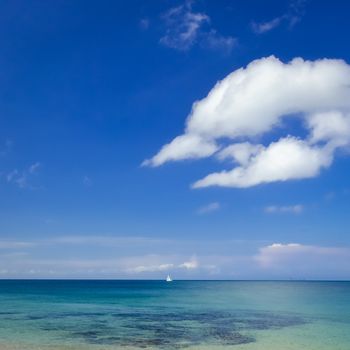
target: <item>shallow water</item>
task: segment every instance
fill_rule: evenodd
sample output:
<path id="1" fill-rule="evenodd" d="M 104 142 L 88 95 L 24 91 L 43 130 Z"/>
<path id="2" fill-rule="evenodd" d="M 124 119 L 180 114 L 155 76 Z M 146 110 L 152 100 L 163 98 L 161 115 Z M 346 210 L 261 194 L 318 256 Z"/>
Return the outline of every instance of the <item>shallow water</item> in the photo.
<path id="1" fill-rule="evenodd" d="M 135 348 L 181 349 L 292 350 L 350 350 L 350 282 L 271 282 L 211 281 L 176 281 L 169 283 L 162 281 L 0 281 L 0 349 L 100 349 Z"/>

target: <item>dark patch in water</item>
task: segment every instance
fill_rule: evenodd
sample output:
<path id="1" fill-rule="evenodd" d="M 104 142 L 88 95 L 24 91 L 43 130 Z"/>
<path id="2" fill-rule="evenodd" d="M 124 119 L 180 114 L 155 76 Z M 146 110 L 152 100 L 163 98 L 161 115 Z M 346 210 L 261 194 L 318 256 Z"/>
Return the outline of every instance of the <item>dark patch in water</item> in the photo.
<path id="1" fill-rule="evenodd" d="M 190 312 L 154 314 L 150 313 L 145 314 L 137 313 L 118 314 L 115 316 L 123 320 L 128 320 L 133 322 L 124 324 L 125 329 L 122 337 L 102 337 L 98 334 L 94 334 L 94 337 L 89 336 L 84 338 L 86 342 L 101 343 L 110 343 L 118 345 L 128 345 L 140 347 L 150 347 L 154 346 L 163 347 L 184 347 L 190 345 L 200 344 L 202 342 L 209 342 L 227 345 L 247 344 L 255 341 L 254 337 L 242 333 L 242 331 L 276 329 L 284 327 L 293 326 L 305 323 L 302 318 L 293 316 L 284 316 L 267 313 L 254 314 L 244 313 L 240 315 L 223 312 L 189 313 Z M 134 330 L 136 333 L 133 337 L 125 336 L 125 334 L 132 334 Z M 141 337 L 146 333 L 149 337 L 145 338 Z"/>
<path id="2" fill-rule="evenodd" d="M 246 311 L 234 312 L 216 311 L 198 312 L 178 309 L 174 312 L 168 312 L 164 309 L 162 313 L 145 310 L 136 310 L 132 312 L 98 312 L 94 313 L 84 312 L 55 314 L 54 319 L 80 317 L 80 321 L 69 322 L 58 324 L 53 320 L 45 322 L 40 329 L 47 331 L 63 331 L 67 337 L 77 338 L 89 344 L 106 345 L 113 345 L 118 347 L 129 346 L 143 348 L 156 347 L 164 349 L 176 349 L 206 343 L 215 345 L 235 345 L 255 342 L 255 338 L 248 333 L 251 331 L 260 330 L 277 329 L 304 324 L 305 320 L 299 316 L 266 312 L 252 312 Z M 40 320 L 40 315 L 33 315 L 28 318 Z"/>
<path id="3" fill-rule="evenodd" d="M 39 320 L 47 318 L 45 317 L 47 316 L 35 315 L 28 315 L 27 318 L 29 320 Z"/>
<path id="4" fill-rule="evenodd" d="M 253 342 L 255 342 L 255 338 L 251 336 L 244 335 L 238 332 L 233 331 L 228 329 L 213 329 L 211 333 L 214 338 L 219 340 L 219 342 L 224 344 L 227 345 L 232 345 L 245 344 Z"/>
<path id="5" fill-rule="evenodd" d="M 105 316 L 106 314 L 107 313 L 99 312 L 65 312 L 61 313 L 51 313 L 46 315 L 48 319 L 49 318 L 58 318 L 77 317 L 88 317 L 92 318 L 96 317 Z"/>
<path id="6" fill-rule="evenodd" d="M 249 329 L 259 330 L 278 329 L 286 327 L 301 325 L 306 323 L 305 320 L 300 317 L 294 316 L 284 316 L 273 314 L 268 318 L 261 318 L 263 317 L 252 319 L 245 319 L 243 327 Z"/>

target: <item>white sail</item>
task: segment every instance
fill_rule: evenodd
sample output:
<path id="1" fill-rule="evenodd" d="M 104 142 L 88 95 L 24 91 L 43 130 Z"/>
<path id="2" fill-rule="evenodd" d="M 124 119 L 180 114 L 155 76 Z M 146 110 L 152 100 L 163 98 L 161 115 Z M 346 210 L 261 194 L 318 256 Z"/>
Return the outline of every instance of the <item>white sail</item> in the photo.
<path id="1" fill-rule="evenodd" d="M 166 279 L 167 282 L 171 282 L 172 280 L 169 274 L 168 275 Z"/>

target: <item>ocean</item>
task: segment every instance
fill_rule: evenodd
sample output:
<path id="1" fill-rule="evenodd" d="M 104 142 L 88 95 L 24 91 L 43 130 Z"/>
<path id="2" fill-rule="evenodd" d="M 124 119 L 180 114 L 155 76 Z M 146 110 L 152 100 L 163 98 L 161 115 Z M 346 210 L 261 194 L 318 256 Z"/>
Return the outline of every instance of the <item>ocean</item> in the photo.
<path id="1" fill-rule="evenodd" d="M 29 280 L 0 280 L 0 350 L 22 349 L 63 349 L 211 349 L 258 350 L 350 350 L 350 282 L 258 281 L 175 281 L 168 283 L 163 281 Z"/>

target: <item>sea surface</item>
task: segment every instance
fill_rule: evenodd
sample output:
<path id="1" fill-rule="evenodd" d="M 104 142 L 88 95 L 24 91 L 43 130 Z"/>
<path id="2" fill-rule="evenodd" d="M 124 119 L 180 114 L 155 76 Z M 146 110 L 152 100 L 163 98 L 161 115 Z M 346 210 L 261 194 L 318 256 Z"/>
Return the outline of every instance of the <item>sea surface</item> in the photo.
<path id="1" fill-rule="evenodd" d="M 288 350 L 350 350 L 350 282 L 321 282 L 201 281 L 174 281 L 170 283 L 163 281 L 67 281 L 1 280 L 0 285 L 0 350 L 22 349 L 56 349 L 182 349 Z"/>

